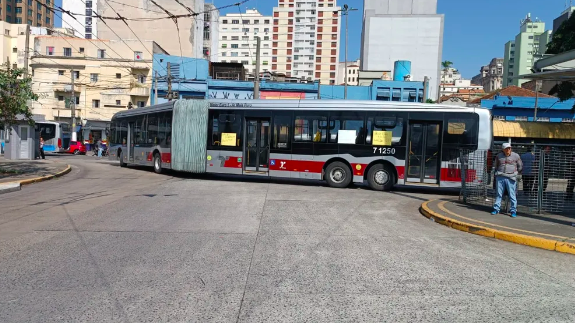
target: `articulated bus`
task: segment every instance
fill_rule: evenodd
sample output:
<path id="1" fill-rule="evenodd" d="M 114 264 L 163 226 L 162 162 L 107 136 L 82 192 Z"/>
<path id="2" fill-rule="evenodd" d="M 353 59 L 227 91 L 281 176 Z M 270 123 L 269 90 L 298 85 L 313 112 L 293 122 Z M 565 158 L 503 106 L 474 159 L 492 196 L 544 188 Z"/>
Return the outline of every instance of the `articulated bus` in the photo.
<path id="1" fill-rule="evenodd" d="M 69 146 L 71 138 L 71 133 L 69 124 L 51 121 L 37 121 L 36 124 L 40 131 L 40 135 L 44 140 L 44 152 L 64 152 Z"/>
<path id="2" fill-rule="evenodd" d="M 176 101 L 116 113 L 112 120 L 111 133 L 110 159 L 120 161 L 121 167 L 128 164 L 152 166 L 158 174 L 164 169 L 176 168 L 172 159 L 176 153 L 185 154 L 194 149 L 178 151 L 175 142 L 193 141 L 194 137 L 207 138 L 207 142 L 200 141 L 205 150 L 200 172 L 323 180 L 333 187 L 345 187 L 353 183 L 367 183 L 374 190 L 390 190 L 395 184 L 446 187 L 461 187 L 460 150 L 490 149 L 492 144 L 492 119 L 487 109 L 397 102 L 325 100 L 209 100 L 209 106 L 206 110 L 207 124 L 194 136 L 179 138 L 181 132 L 171 131 L 176 122 L 188 122 L 178 117 L 179 121 L 173 119 Z M 197 128 L 184 123 L 184 127 Z"/>

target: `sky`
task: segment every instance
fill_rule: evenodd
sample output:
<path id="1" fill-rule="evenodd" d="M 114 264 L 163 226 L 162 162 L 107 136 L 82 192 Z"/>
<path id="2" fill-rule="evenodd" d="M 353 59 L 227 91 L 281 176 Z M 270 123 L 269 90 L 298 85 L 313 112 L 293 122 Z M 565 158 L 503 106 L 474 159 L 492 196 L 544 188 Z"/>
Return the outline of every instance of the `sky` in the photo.
<path id="1" fill-rule="evenodd" d="M 481 66 L 488 64 L 492 58 L 498 57 L 503 58 L 504 46 L 506 42 L 515 38 L 519 31 L 520 20 L 530 13 L 532 18 L 537 17 L 546 23 L 546 29 L 552 29 L 552 22 L 566 7 L 567 0 L 438 0 L 438 14 L 445 14 L 443 60 L 453 61 L 455 68 L 459 69 L 464 78 L 471 78 L 478 73 Z M 363 0 L 338 0 L 339 7 L 345 4 L 358 10 L 349 14 L 349 36 L 348 61 L 358 59 L 360 54 Z M 271 16 L 273 7 L 278 5 L 278 0 L 250 0 L 242 6 L 242 12 L 249 8 L 257 8 L 262 14 Z M 239 0 L 205 0 L 213 3 L 219 7 L 239 2 Z M 345 37 L 343 33 L 345 26 L 342 21 L 342 30 L 340 60 L 344 60 Z M 221 11 L 222 15 L 239 12 L 236 6 Z M 55 0 L 55 5 L 60 7 L 62 0 Z M 56 17 L 56 26 L 61 24 Z"/>

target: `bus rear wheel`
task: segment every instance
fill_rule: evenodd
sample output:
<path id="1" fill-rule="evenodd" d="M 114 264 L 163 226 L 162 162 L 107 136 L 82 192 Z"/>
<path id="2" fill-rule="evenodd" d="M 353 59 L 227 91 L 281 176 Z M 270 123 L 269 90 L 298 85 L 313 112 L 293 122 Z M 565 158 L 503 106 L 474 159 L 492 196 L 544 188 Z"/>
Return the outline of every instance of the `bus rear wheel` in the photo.
<path id="1" fill-rule="evenodd" d="M 162 173 L 162 169 L 161 162 L 160 154 L 156 153 L 155 153 L 153 157 L 154 170 L 157 174 L 161 174 Z"/>
<path id="2" fill-rule="evenodd" d="M 374 190 L 383 191 L 389 191 L 393 188 L 395 181 L 395 175 L 393 171 L 390 166 L 381 164 L 377 164 L 372 166 L 369 171 L 367 177 L 368 183 L 370 187 Z"/>
<path id="3" fill-rule="evenodd" d="M 352 180 L 352 174 L 351 170 L 345 163 L 339 162 L 330 163 L 326 169 L 325 178 L 329 186 L 337 188 L 344 188 L 349 186 Z"/>
<path id="4" fill-rule="evenodd" d="M 120 167 L 126 167 L 127 165 L 124 161 L 124 154 L 122 150 L 120 153 L 119 159 L 120 163 Z"/>

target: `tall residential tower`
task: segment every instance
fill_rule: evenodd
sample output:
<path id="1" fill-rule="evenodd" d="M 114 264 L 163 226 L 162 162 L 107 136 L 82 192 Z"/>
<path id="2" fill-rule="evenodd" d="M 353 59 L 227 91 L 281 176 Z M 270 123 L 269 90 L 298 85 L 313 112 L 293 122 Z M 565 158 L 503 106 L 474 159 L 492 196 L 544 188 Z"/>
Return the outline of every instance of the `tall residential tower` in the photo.
<path id="1" fill-rule="evenodd" d="M 87 0 L 83 1 L 77 0 L 62 0 L 62 8 L 73 13 L 84 14 L 87 16 L 81 16 L 73 17 L 66 14 L 62 14 L 62 28 L 71 28 L 75 33 L 79 37 L 88 39 L 97 38 L 97 28 L 95 19 L 91 17 L 93 13 L 97 13 L 97 8 L 98 0 Z"/>
<path id="2" fill-rule="evenodd" d="M 525 79 L 518 79 L 517 76 L 521 75 L 530 74 L 535 60 L 545 53 L 547 46 L 551 39 L 551 31 L 545 29 L 545 23 L 536 18 L 532 19 L 530 14 L 527 14 L 526 18 L 520 21 L 520 31 L 515 38 L 515 40 L 509 41 L 505 45 L 503 72 L 503 88 L 511 85 L 520 86 L 528 80 Z"/>
<path id="3" fill-rule="evenodd" d="M 273 72 L 282 73 L 292 77 L 302 78 L 308 80 L 317 80 L 324 84 L 335 84 L 337 79 L 338 62 L 340 47 L 340 29 L 341 21 L 335 0 L 278 0 L 278 6 L 273 9 L 272 67 Z"/>

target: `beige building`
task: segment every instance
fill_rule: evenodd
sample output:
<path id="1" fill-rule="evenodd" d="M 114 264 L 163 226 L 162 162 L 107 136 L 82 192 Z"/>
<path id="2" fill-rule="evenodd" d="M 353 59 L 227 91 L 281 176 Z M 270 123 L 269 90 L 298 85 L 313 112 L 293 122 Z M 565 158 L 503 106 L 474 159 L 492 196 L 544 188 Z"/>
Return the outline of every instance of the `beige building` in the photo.
<path id="1" fill-rule="evenodd" d="M 24 66 L 26 30 L 26 24 L 11 24 L 0 20 L 0 30 L 3 31 L 2 36 L 2 45 L 0 48 L 0 57 L 2 65 L 5 66 L 8 62 L 12 68 L 23 68 Z M 33 44 L 31 40 L 29 44 Z"/>
<path id="2" fill-rule="evenodd" d="M 336 84 L 337 79 L 340 42 L 340 30 L 341 20 L 338 12 L 333 12 L 341 9 L 336 4 L 336 0 L 278 0 L 278 6 L 273 9 L 272 65 L 272 72 L 284 73 L 289 77 L 304 78 L 308 80 L 318 80 L 323 84 Z"/>
<path id="3" fill-rule="evenodd" d="M 77 125 L 83 125 L 91 121 L 109 121 L 116 112 L 127 109 L 130 104 L 134 107 L 143 106 L 149 103 L 152 80 L 152 58 L 149 53 L 168 54 L 153 41 L 143 41 L 126 40 L 127 46 L 123 41 L 93 40 L 47 36 L 36 36 L 34 40 L 34 52 L 30 65 L 33 77 L 33 91 L 39 95 L 39 101 L 32 104 L 33 113 L 44 115 L 46 120 L 71 122 L 71 102 L 75 102 Z M 73 95 L 72 94 L 72 77 L 74 78 Z"/>
<path id="4" fill-rule="evenodd" d="M 347 61 L 347 76 L 348 82 L 346 83 L 350 86 L 355 86 L 359 85 L 359 70 L 361 63 L 359 59 L 355 61 Z M 336 85 L 345 85 L 345 76 L 346 62 L 339 62 L 338 65 L 337 80 Z"/>
<path id="5" fill-rule="evenodd" d="M 173 55 L 197 58 L 203 58 L 204 32 L 204 16 L 200 15 L 195 18 L 181 18 L 177 20 L 179 28 L 179 34 L 173 19 L 165 19 L 168 15 L 150 1 L 134 0 L 122 0 L 121 3 L 106 1 L 98 1 L 98 14 L 102 16 L 120 16 L 138 20 L 127 20 L 129 27 L 121 20 L 113 20 L 107 19 L 105 24 L 100 20 L 96 21 L 99 39 L 118 40 L 122 39 L 137 40 L 149 40 L 153 41 Z M 173 14 L 188 14 L 187 10 L 175 0 L 154 0 L 162 8 Z M 195 13 L 204 13 L 204 0 L 187 0 L 182 2 Z M 143 9 L 134 9 L 134 7 L 141 8 Z"/>

